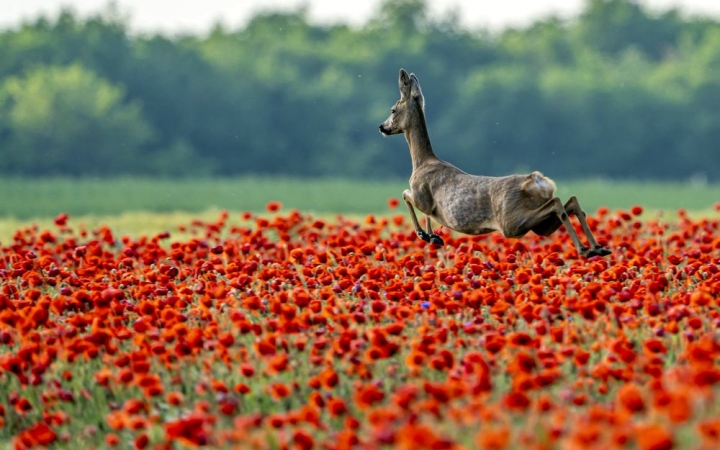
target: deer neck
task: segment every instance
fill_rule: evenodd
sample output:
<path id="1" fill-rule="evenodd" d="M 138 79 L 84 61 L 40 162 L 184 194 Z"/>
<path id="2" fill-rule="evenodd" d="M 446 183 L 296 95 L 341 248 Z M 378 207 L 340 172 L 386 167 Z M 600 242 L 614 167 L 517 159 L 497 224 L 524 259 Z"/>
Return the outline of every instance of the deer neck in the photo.
<path id="1" fill-rule="evenodd" d="M 436 160 L 437 158 L 433 150 L 430 140 L 425 120 L 424 114 L 420 110 L 418 120 L 414 123 L 416 124 L 403 132 L 408 143 L 411 156 L 413 171 L 429 160 Z"/>

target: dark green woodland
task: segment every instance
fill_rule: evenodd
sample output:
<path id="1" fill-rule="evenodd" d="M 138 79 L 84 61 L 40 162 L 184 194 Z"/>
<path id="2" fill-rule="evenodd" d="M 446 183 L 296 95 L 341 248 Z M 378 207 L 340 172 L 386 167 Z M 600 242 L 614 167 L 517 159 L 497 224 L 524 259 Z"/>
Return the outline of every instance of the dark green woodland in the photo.
<path id="1" fill-rule="evenodd" d="M 314 24 L 303 12 L 261 14 L 236 30 L 218 26 L 205 35 L 144 35 L 132 33 L 124 17 L 111 9 L 96 17 L 81 17 L 69 10 L 55 17 L 41 17 L 0 31 L 0 176 L 133 176 L 167 177 L 273 175 L 298 177 L 403 178 L 410 174 L 410 158 L 403 138 L 382 138 L 377 129 L 398 97 L 397 74 L 401 67 L 418 75 L 423 87 L 429 131 L 437 154 L 469 172 L 495 175 L 534 169 L 562 179 L 597 177 L 644 180 L 720 180 L 720 20 L 687 16 L 675 10 L 653 12 L 630 0 L 588 0 L 581 15 L 566 21 L 549 17 L 524 28 L 492 31 L 462 28 L 454 17 L 430 17 L 425 0 L 386 0 L 368 22 L 359 27 Z"/>

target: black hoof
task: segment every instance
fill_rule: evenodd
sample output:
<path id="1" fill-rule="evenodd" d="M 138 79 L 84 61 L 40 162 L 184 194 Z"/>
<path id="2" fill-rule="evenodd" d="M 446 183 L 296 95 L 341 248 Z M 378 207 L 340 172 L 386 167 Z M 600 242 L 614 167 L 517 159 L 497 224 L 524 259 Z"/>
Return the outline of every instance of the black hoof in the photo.
<path id="1" fill-rule="evenodd" d="M 583 249 L 582 253 L 584 254 L 582 255 L 588 258 L 596 256 L 605 256 L 611 254 L 611 250 L 608 249 L 604 247 L 598 245 L 591 249 Z"/>
<path id="2" fill-rule="evenodd" d="M 442 238 L 435 233 L 429 234 L 423 230 L 416 231 L 416 233 L 419 238 L 425 241 L 438 246 L 442 246 L 445 244 Z"/>
<path id="3" fill-rule="evenodd" d="M 428 241 L 432 244 L 439 246 L 444 246 L 445 243 L 444 243 L 443 239 L 438 236 L 439 235 L 432 233 L 434 234 L 430 235 L 430 240 Z"/>

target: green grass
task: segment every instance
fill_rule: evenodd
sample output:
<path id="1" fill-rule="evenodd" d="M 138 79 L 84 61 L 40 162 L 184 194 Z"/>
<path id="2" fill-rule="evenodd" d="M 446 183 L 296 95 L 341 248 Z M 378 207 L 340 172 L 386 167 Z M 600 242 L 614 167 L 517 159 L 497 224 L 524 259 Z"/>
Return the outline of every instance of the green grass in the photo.
<path id="1" fill-rule="evenodd" d="M 328 179 L 304 179 L 246 177 L 238 178 L 171 180 L 157 180 L 148 178 L 82 179 L 57 178 L 41 179 L 0 178 L 0 218 L 22 220 L 52 217 L 63 211 L 73 216 L 114 216 L 130 211 L 174 212 L 178 211 L 191 212 L 225 209 L 231 211 L 263 211 L 268 201 L 281 201 L 286 209 L 296 208 L 304 212 L 327 214 L 356 214 L 381 213 L 387 210 L 387 200 L 391 197 L 400 198 L 408 182 L 403 180 L 371 181 Z M 682 208 L 690 211 L 709 210 L 720 198 L 720 185 L 695 185 L 687 183 L 637 182 L 591 180 L 585 181 L 557 182 L 559 196 L 564 199 L 575 194 L 586 211 L 593 212 L 599 207 L 604 206 L 614 209 L 626 209 L 639 204 L 648 210 L 675 210 Z"/>
<path id="2" fill-rule="evenodd" d="M 268 201 L 281 201 L 285 209 L 294 208 L 309 212 L 364 213 L 386 209 L 387 199 L 392 196 L 400 196 L 407 183 L 401 181 L 389 182 L 371 182 L 340 180 L 305 180 L 299 179 L 247 177 L 235 179 L 222 178 L 218 179 L 159 180 L 147 178 L 89 179 L 0 179 L 0 190 L 2 197 L 0 204 L 0 217 L 23 219 L 54 216 L 63 211 L 71 215 L 114 215 L 129 211 L 172 212 L 176 211 L 201 212 L 210 209 L 225 209 L 233 211 L 263 211 Z"/>
<path id="3" fill-rule="evenodd" d="M 195 220 L 200 220 L 207 223 L 218 221 L 221 212 L 215 208 L 200 212 L 168 212 L 128 211 L 117 214 L 101 215 L 83 215 L 71 216 L 68 226 L 77 231 L 82 230 L 92 231 L 107 225 L 117 237 L 128 236 L 136 238 L 140 236 L 152 236 L 165 232 L 169 232 L 174 240 L 183 240 L 193 236 L 191 228 L 184 232 L 179 232 L 179 225 L 188 225 Z M 17 231 L 29 227 L 35 227 L 39 230 L 58 230 L 50 216 L 30 219 L 0 218 L 0 244 L 9 244 Z M 233 214 L 228 221 L 228 225 L 238 225 L 243 223 L 239 214 Z"/>

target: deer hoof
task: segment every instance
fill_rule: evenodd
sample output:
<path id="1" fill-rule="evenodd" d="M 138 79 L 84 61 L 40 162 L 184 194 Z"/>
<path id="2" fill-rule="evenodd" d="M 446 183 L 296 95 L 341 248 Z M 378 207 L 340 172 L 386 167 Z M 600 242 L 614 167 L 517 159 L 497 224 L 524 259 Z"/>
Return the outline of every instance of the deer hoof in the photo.
<path id="1" fill-rule="evenodd" d="M 583 249 L 582 253 L 583 255 L 584 256 L 588 258 L 596 256 L 604 256 L 608 255 L 612 253 L 611 250 L 608 249 L 604 247 L 598 245 L 591 249 Z"/>
<path id="2" fill-rule="evenodd" d="M 424 241 L 429 242 L 431 242 L 431 236 L 427 234 L 424 230 L 418 230 L 416 233 L 418 237 Z"/>
<path id="3" fill-rule="evenodd" d="M 438 236 L 439 235 L 432 233 L 434 234 L 430 235 L 430 240 L 428 241 L 432 244 L 439 246 L 444 246 L 445 243 L 444 243 L 443 239 Z"/>

